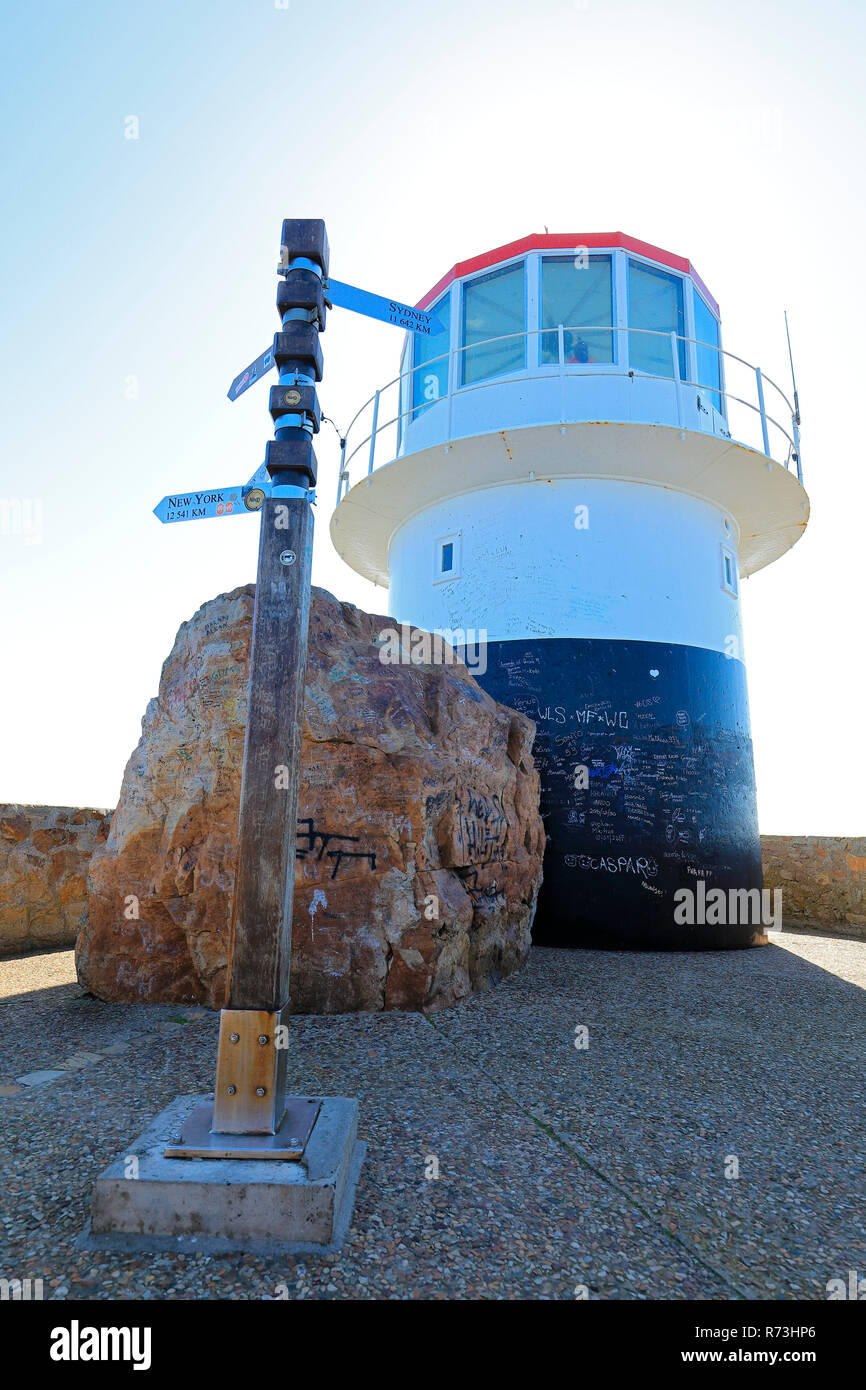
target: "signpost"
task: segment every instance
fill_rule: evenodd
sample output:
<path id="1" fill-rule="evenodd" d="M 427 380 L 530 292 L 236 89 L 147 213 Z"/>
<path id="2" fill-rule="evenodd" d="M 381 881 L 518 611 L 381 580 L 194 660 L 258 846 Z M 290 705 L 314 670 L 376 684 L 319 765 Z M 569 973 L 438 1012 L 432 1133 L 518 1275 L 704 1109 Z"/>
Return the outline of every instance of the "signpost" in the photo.
<path id="1" fill-rule="evenodd" d="M 331 305 L 346 308 L 355 312 L 384 321 L 417 334 L 430 336 L 444 332 L 444 326 L 436 316 L 398 301 L 388 299 L 338 281 L 329 280 L 326 297 Z"/>
<path id="2" fill-rule="evenodd" d="M 282 326 L 270 348 L 234 379 L 227 395 L 234 401 L 275 365 L 279 375 L 268 400 L 276 437 L 267 444 L 265 460 L 245 485 L 168 495 L 153 510 L 163 524 L 261 511 L 261 520 L 239 822 L 238 859 L 232 910 L 227 1006 L 221 1012 L 214 1101 L 196 1105 L 183 1124 L 179 1137 L 164 1149 L 165 1158 L 299 1159 L 303 1153 L 323 1101 L 285 1095 L 292 914 L 305 668 L 308 632 L 313 534 L 313 506 L 317 467 L 312 441 L 322 419 L 316 389 L 324 368 L 319 340 L 330 305 L 348 308 L 425 336 L 442 331 L 441 323 L 427 312 L 329 279 L 329 250 L 324 221 L 289 219 L 283 225 L 277 304 Z"/>
<path id="3" fill-rule="evenodd" d="M 179 1250 L 214 1253 L 235 1250 L 268 1254 L 339 1245 L 348 1226 L 365 1145 L 358 1138 L 358 1101 L 350 1097 L 286 1095 L 291 936 L 305 670 L 308 634 L 316 463 L 312 442 L 322 420 L 316 389 L 324 368 L 319 340 L 330 304 L 328 286 L 329 250 L 323 221 L 290 219 L 284 222 L 277 299 L 281 325 L 272 346 L 232 383 L 232 400 L 274 365 L 279 375 L 268 396 L 275 437 L 266 444 L 265 459 L 246 484 L 168 495 L 154 510 L 163 524 L 260 512 L 260 536 L 240 803 L 237 870 L 233 897 L 226 1006 L 221 1011 L 214 1095 L 180 1095 L 96 1178 L 86 1248 Z M 389 320 L 419 333 L 436 331 L 431 317 L 387 300 Z M 379 298 L 352 291 L 354 309 L 380 316 Z M 218 1160 L 193 1164 L 186 1159 Z"/>
<path id="4" fill-rule="evenodd" d="M 319 1101 L 285 1097 L 287 1022 L 297 812 L 313 535 L 312 499 L 317 467 L 312 441 L 321 419 L 315 388 L 324 370 L 319 335 L 325 324 L 324 282 L 330 253 L 323 221 L 294 219 L 283 222 L 285 264 L 276 299 L 282 322 L 271 349 L 238 378 L 237 395 L 272 357 L 280 376 L 269 396 L 276 438 L 267 444 L 265 462 L 245 489 L 166 498 L 155 511 L 164 522 L 230 514 L 252 506 L 262 513 L 250 664 L 248 711 L 242 775 L 237 868 L 232 910 L 227 1005 L 221 1013 L 214 1102 L 197 1106 L 185 1121 L 178 1141 L 166 1148 L 166 1157 L 249 1157 L 296 1159 L 301 1156 L 319 1110 Z"/>
<path id="5" fill-rule="evenodd" d="M 274 355 L 273 348 L 269 348 L 235 378 L 229 389 L 228 396 L 233 400 L 242 394 L 262 376 L 266 374 L 274 365 Z"/>
<path id="6" fill-rule="evenodd" d="M 154 510 L 154 514 L 165 524 L 221 516 L 242 515 L 246 511 L 259 510 L 264 499 L 264 493 L 261 487 L 246 486 L 242 489 L 235 487 L 173 495 L 164 497 Z"/>

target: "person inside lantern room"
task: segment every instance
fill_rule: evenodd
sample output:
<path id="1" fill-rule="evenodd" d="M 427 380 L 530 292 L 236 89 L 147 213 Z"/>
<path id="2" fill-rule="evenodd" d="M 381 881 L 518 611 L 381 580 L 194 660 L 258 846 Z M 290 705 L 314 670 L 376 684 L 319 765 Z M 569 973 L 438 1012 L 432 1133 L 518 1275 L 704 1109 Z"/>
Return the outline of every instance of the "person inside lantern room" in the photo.
<path id="1" fill-rule="evenodd" d="M 579 334 L 568 330 L 563 333 L 564 362 L 568 363 L 585 364 L 592 360 L 587 343 Z"/>

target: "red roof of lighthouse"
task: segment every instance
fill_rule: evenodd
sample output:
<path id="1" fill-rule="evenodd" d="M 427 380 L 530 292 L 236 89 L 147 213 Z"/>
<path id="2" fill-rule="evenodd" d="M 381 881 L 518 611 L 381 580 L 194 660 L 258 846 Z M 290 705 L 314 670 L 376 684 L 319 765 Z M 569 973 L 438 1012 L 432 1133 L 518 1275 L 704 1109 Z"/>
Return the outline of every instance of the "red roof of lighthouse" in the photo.
<path id="1" fill-rule="evenodd" d="M 555 233 L 533 234 L 457 264 L 418 301 L 417 308 L 426 308 L 454 281 L 533 251 L 574 250 L 578 247 L 597 248 L 620 248 L 667 266 L 685 275 L 689 275 L 714 311 L 718 316 L 719 306 L 689 260 L 623 233 L 622 232 L 572 234 Z"/>

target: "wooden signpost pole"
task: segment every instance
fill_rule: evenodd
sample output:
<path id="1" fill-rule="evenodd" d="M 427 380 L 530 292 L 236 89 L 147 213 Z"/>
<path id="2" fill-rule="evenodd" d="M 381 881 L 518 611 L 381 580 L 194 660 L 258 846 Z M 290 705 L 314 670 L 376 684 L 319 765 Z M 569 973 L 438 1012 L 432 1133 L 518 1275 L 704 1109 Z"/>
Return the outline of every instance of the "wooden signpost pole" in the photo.
<path id="1" fill-rule="evenodd" d="M 431 313 L 329 278 L 329 249 L 324 221 L 288 219 L 283 224 L 277 305 L 282 325 L 272 344 L 233 380 L 228 395 L 234 401 L 276 365 L 280 382 L 271 388 L 269 406 L 276 430 L 263 466 L 240 492 L 247 510 L 262 511 L 240 808 L 238 860 L 233 906 L 227 1007 L 222 1010 L 214 1101 L 197 1105 L 183 1125 L 179 1139 L 164 1150 L 164 1157 L 300 1158 L 323 1102 L 305 1097 L 286 1097 L 285 1084 L 294 870 L 305 668 L 308 630 L 316 463 L 311 440 L 322 422 L 316 391 L 323 367 L 319 335 L 324 329 L 327 309 L 334 304 L 423 336 L 443 333 L 443 324 Z M 232 513 L 220 489 L 207 504 L 191 510 L 188 497 L 166 496 L 155 510 L 164 523 Z"/>
<path id="2" fill-rule="evenodd" d="M 167 1156 L 298 1158 L 302 1153 L 320 1106 L 317 1100 L 285 1097 L 285 1082 L 295 850 L 313 535 L 312 499 L 317 470 L 311 439 L 321 420 L 315 385 L 323 376 L 319 333 L 326 321 L 323 282 L 328 276 L 328 241 L 322 220 L 284 221 L 277 303 L 283 324 L 273 343 L 280 382 L 269 393 L 276 438 L 268 444 L 265 465 L 273 487 L 261 504 L 261 528 L 250 663 L 249 693 L 240 806 L 238 860 L 233 905 L 227 1006 L 221 1013 L 214 1103 L 194 1110 Z"/>

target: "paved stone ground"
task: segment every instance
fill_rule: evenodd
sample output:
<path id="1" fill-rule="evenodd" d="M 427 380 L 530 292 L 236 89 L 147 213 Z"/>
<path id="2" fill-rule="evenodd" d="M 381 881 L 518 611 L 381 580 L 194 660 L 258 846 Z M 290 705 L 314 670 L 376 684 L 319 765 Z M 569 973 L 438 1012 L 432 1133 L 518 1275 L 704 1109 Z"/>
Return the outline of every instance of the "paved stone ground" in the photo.
<path id="1" fill-rule="evenodd" d="M 491 1298 L 574 1298 L 577 1285 L 598 1299 L 825 1299 L 827 1280 L 866 1270 L 866 1239 L 862 1212 L 866 943 L 787 930 L 763 950 L 699 955 L 536 950 L 522 975 L 433 1019 L 395 1014 L 296 1019 L 289 1082 L 298 1091 L 358 1095 L 367 1150 L 351 1234 L 341 1255 L 272 1260 L 235 1256 L 122 1256 L 79 1252 L 72 1243 L 86 1222 L 93 1179 L 175 1094 L 212 1089 L 218 1019 L 205 1011 L 174 1006 L 109 1006 L 81 994 L 69 951 L 0 962 L 0 1277 L 44 1279 L 45 1296 L 59 1298 Z M 588 1048 L 574 1047 L 577 1026 L 588 1027 Z M 425 1177 L 431 1155 L 438 1161 L 439 1179 Z M 740 1177 L 725 1177 L 735 1156 Z"/>

